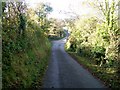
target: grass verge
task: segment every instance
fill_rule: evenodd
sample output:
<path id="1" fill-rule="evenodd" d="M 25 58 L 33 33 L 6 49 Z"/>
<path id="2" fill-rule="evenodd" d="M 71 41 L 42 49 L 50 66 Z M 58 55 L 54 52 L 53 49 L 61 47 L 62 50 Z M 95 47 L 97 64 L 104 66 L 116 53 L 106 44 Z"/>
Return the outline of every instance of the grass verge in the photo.
<path id="1" fill-rule="evenodd" d="M 63 36 L 61 37 L 55 36 L 51 36 L 50 35 L 49 40 L 59 40 L 65 37 L 66 35 L 65 31 L 64 33 L 63 31 Z"/>
<path id="2" fill-rule="evenodd" d="M 48 63 L 49 58 L 51 49 L 51 44 L 47 38 L 46 38 L 44 34 L 41 34 L 41 32 L 38 32 L 34 34 L 28 33 L 28 37 L 27 37 L 29 45 L 28 43 L 27 47 L 29 47 L 25 49 L 15 53 L 11 53 L 11 56 L 10 54 L 8 59 L 8 57 L 3 57 L 4 61 L 10 61 L 3 64 L 3 73 L 2 71 L 3 79 L 2 77 L 3 85 L 3 89 L 7 89 L 5 90 L 12 88 L 22 89 L 23 90 L 27 88 L 33 88 L 40 89 L 42 86 L 42 80 L 44 76 Z M 7 53 L 6 51 L 5 56 Z"/>
<path id="3" fill-rule="evenodd" d="M 72 52 L 68 52 L 69 54 L 70 55 L 80 64 L 86 69 L 90 72 L 96 77 L 102 81 L 103 81 L 103 82 L 107 87 L 112 88 L 119 88 L 120 86 L 120 80 L 118 75 L 116 71 L 117 71 L 115 66 L 109 66 L 111 67 L 105 66 L 101 66 L 101 67 L 95 64 L 94 60 L 91 59 L 87 57 L 80 56 L 77 54 Z"/>

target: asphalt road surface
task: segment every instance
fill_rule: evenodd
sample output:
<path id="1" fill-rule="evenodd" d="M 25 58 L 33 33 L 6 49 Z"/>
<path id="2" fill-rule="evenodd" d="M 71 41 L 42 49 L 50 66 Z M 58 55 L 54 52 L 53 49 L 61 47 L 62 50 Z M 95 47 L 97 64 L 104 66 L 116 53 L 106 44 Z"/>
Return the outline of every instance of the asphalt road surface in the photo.
<path id="1" fill-rule="evenodd" d="M 85 69 L 79 64 L 71 57 L 65 52 L 64 47 L 66 41 L 68 36 L 68 35 L 67 33 L 67 37 L 64 38 L 60 40 L 52 41 L 53 46 L 52 48 L 52 52 L 50 60 L 46 74 L 44 79 L 44 83 L 43 88 L 105 88 L 104 84 L 102 84 L 102 82 L 98 80 L 93 76 L 92 75 L 92 74 Z"/>

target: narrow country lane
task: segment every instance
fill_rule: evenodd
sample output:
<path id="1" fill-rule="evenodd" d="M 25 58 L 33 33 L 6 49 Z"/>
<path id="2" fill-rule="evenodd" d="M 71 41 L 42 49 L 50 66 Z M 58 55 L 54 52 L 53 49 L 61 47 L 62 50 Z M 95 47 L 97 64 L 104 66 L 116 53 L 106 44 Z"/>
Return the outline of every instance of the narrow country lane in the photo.
<path id="1" fill-rule="evenodd" d="M 81 66 L 71 57 L 66 53 L 64 49 L 64 45 L 66 41 L 67 37 L 64 38 L 60 40 L 52 41 L 53 45 L 52 49 L 52 53 L 50 61 L 48 67 L 44 80 L 44 83 L 43 88 L 103 88 L 105 87 L 100 81 L 93 77 L 91 73 L 90 73 Z"/>

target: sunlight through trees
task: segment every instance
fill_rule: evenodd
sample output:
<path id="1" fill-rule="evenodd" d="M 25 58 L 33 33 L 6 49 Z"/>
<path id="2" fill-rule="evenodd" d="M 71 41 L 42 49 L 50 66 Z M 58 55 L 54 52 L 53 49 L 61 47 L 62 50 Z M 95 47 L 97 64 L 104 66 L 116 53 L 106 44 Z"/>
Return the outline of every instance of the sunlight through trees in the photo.
<path id="1" fill-rule="evenodd" d="M 86 0 L 84 1 L 82 0 L 80 4 L 83 2 L 83 5 L 87 5 L 91 8 L 93 8 L 94 13 L 97 12 L 97 15 L 91 14 L 79 14 L 73 11 L 75 7 L 70 7 L 70 11 L 59 11 L 59 14 L 63 12 L 66 13 L 66 18 L 62 19 L 54 18 L 49 18 L 50 14 L 55 10 L 50 4 L 44 3 L 37 3 L 35 8 L 29 7 L 26 3 L 26 1 L 18 2 L 13 1 L 11 2 L 2 2 L 2 15 L 0 12 L 0 16 L 2 16 L 2 20 L 0 17 L 0 24 L 2 24 L 2 71 L 3 75 L 2 79 L 3 83 L 3 88 L 41 88 L 43 76 L 47 67 L 48 61 L 51 51 L 51 40 L 58 40 L 65 37 L 65 29 L 63 28 L 68 28 L 68 32 L 71 32 L 65 45 L 66 52 L 71 52 L 82 60 L 80 61 L 92 68 L 93 72 L 97 71 L 96 72 L 99 77 L 111 88 L 118 88 L 120 81 L 120 52 L 120 27 L 118 22 L 120 21 L 118 15 L 119 4 L 120 0 Z M 82 13 L 82 7 L 79 7 L 81 11 L 78 13 Z M 96 66 L 93 69 L 92 66 Z M 87 58 L 87 60 L 82 58 Z M 56 6 L 56 10 L 58 9 Z M 1 34 L 0 37 L 1 39 Z"/>

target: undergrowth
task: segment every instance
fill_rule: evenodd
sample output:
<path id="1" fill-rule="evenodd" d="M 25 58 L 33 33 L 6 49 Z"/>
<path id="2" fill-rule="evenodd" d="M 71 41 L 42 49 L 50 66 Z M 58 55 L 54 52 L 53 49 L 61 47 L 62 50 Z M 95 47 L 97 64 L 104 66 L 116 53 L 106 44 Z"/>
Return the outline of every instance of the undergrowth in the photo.
<path id="1" fill-rule="evenodd" d="M 90 58 L 83 56 L 81 56 L 76 53 L 69 52 L 70 55 L 74 58 L 76 58 L 74 59 L 78 61 L 77 62 L 81 64 L 81 65 L 89 71 L 95 76 L 102 81 L 103 81 L 103 82 L 107 87 L 112 88 L 119 88 L 120 86 L 120 81 L 117 71 L 116 67 L 118 66 L 115 67 L 114 65 L 109 67 L 106 65 L 102 66 L 96 65 L 96 64 L 92 59 L 94 58 Z M 116 63 L 115 64 L 116 66 Z"/>
<path id="2" fill-rule="evenodd" d="M 42 32 L 38 32 L 36 33 L 42 35 L 38 37 L 36 34 L 34 34 L 30 36 L 30 33 L 29 33 L 27 38 L 29 43 L 26 47 L 26 49 L 18 52 L 12 53 L 9 55 L 4 55 L 3 58 L 5 60 L 9 60 L 8 64 L 10 64 L 11 65 L 7 65 L 7 63 L 4 63 L 3 66 L 3 89 L 12 88 L 40 88 L 42 85 L 42 79 L 43 77 L 47 66 L 48 60 L 50 53 L 50 49 L 51 45 L 47 38 L 42 34 L 40 33 Z M 7 57 L 5 56 L 9 56 L 9 58 Z"/>

